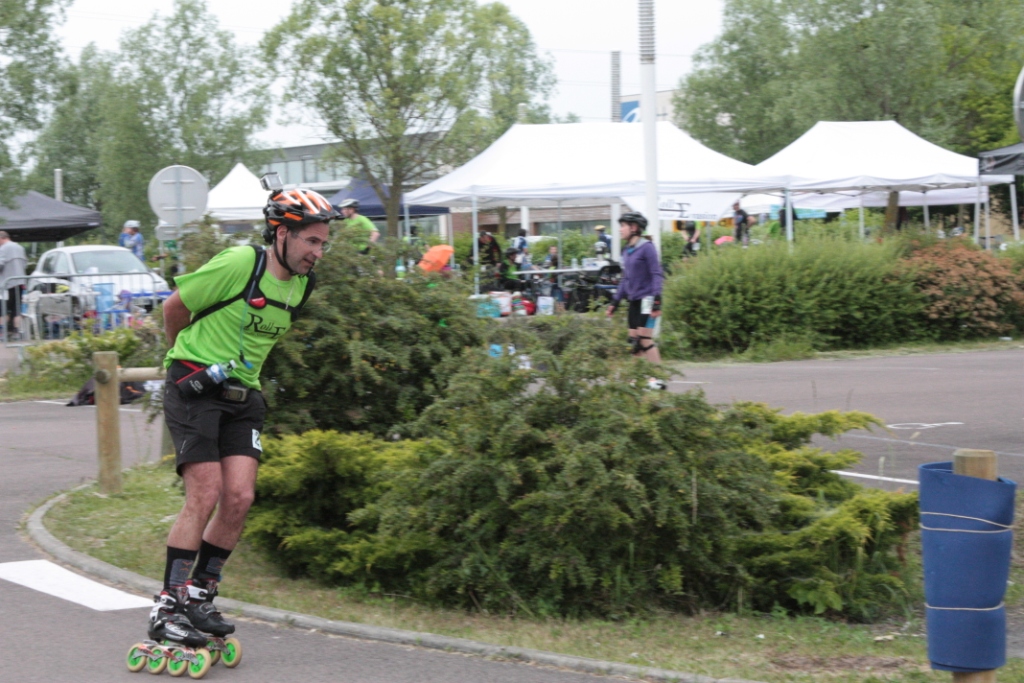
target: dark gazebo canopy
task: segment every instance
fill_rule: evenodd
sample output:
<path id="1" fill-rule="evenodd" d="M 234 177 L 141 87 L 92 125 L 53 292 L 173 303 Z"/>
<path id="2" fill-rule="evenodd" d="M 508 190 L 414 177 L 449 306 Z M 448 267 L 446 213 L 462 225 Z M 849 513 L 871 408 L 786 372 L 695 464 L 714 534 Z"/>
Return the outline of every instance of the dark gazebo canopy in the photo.
<path id="1" fill-rule="evenodd" d="M 330 203 L 336 207 L 343 201 L 347 199 L 355 199 L 360 203 L 359 213 L 369 218 L 383 218 L 386 214 L 383 204 L 373 188 L 365 179 L 354 178 L 348 186 L 329 198 Z M 450 209 L 443 207 L 409 205 L 409 217 L 417 217 L 447 214 Z M 403 204 L 401 216 L 404 216 L 405 208 Z"/>
<path id="2" fill-rule="evenodd" d="M 101 223 L 101 214 L 96 211 L 59 201 L 35 191 L 30 191 L 9 201 L 9 206 L 0 206 L 0 229 L 9 233 L 15 242 L 56 242 L 98 227 Z"/>

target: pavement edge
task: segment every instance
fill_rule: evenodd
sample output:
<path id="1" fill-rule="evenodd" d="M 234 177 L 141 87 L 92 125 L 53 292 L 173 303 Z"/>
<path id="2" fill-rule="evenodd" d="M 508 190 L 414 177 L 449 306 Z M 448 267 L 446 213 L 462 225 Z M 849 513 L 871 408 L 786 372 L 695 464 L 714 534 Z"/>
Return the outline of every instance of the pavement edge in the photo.
<path id="1" fill-rule="evenodd" d="M 348 622 L 336 621 L 224 598 L 217 600 L 222 608 L 246 617 L 353 638 L 441 650 L 447 652 L 502 659 L 572 670 L 584 673 L 625 677 L 636 679 L 677 683 L 761 683 L 742 679 L 717 679 L 706 676 L 668 670 L 649 668 L 531 649 L 501 646 L 465 639 Z M 25 525 L 29 535 L 38 546 L 61 562 L 107 581 L 149 594 L 159 593 L 161 583 L 73 550 L 55 537 L 44 527 L 43 518 L 52 507 L 67 497 L 67 493 L 61 493 L 41 505 L 29 517 Z"/>

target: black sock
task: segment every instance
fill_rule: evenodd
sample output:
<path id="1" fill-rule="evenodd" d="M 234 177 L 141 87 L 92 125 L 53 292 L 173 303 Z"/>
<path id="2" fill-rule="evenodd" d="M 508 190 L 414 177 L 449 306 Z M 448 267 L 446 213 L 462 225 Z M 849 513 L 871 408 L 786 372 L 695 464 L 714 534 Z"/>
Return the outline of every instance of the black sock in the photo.
<path id="1" fill-rule="evenodd" d="M 221 548 L 209 543 L 204 540 L 201 545 L 198 556 L 195 569 L 193 573 L 193 578 L 201 580 L 215 580 L 220 581 L 221 574 L 223 567 L 230 555 L 232 551 L 227 549 Z"/>
<path id="2" fill-rule="evenodd" d="M 184 586 L 195 563 L 196 551 L 167 546 L 167 555 L 163 587 L 165 591 L 169 591 L 173 588 Z"/>

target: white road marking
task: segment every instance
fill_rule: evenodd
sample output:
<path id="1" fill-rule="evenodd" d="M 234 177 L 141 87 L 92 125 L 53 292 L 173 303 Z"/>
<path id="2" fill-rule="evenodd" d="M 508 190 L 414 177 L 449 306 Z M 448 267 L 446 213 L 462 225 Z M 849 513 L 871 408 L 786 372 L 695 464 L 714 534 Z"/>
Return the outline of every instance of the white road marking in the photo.
<path id="1" fill-rule="evenodd" d="M 833 472 L 842 476 L 857 478 L 861 478 L 873 480 L 884 481 L 914 485 L 918 485 L 918 481 L 911 480 L 885 477 L 881 476 L 842 471 L 833 471 Z"/>
<path id="2" fill-rule="evenodd" d="M 687 381 L 673 380 L 669 380 L 669 384 L 708 384 L 711 382 L 695 381 Z"/>
<path id="3" fill-rule="evenodd" d="M 959 422 L 929 423 L 899 423 L 886 425 L 889 429 L 902 430 L 918 430 L 929 429 L 937 427 L 955 425 L 962 425 L 965 423 Z"/>
<path id="4" fill-rule="evenodd" d="M 920 446 L 941 448 L 951 450 L 955 450 L 961 448 L 965 448 L 965 446 L 932 443 L 908 440 L 887 438 L 864 434 L 844 433 L 839 438 L 863 439 L 902 444 L 909 446 Z M 993 451 L 998 455 L 1003 455 L 1011 457 L 1024 457 L 1024 454 L 1011 452 L 997 451 Z"/>
<path id="5" fill-rule="evenodd" d="M 47 400 L 37 400 L 33 403 L 40 403 L 45 404 L 58 405 L 68 407 L 66 402 Z M 118 409 L 122 412 L 126 412 L 141 413 L 145 411 L 139 409 L 123 408 Z M 84 406 L 74 406 L 77 407 L 96 408 L 94 405 L 86 405 Z"/>
<path id="6" fill-rule="evenodd" d="M 107 611 L 148 607 L 152 606 L 152 601 L 96 582 L 77 574 L 46 560 L 27 561 L 0 563 L 0 578 L 25 587 L 85 606 L 98 611 Z"/>

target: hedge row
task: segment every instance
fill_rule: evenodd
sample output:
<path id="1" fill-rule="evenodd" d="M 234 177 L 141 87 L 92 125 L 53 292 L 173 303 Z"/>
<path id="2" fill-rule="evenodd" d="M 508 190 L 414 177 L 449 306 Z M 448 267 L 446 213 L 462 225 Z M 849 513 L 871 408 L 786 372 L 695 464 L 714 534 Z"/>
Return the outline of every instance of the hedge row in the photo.
<path id="1" fill-rule="evenodd" d="M 1022 329 L 1024 314 L 1024 279 L 1011 268 L 1012 263 L 959 239 L 921 245 L 896 240 L 882 244 L 821 238 L 802 240 L 793 245 L 769 243 L 750 249 L 731 249 L 685 262 L 665 284 L 666 344 L 673 349 L 699 353 L 741 352 L 780 339 L 801 340 L 813 349 L 858 348 L 921 340 L 947 341 L 992 336 Z"/>

